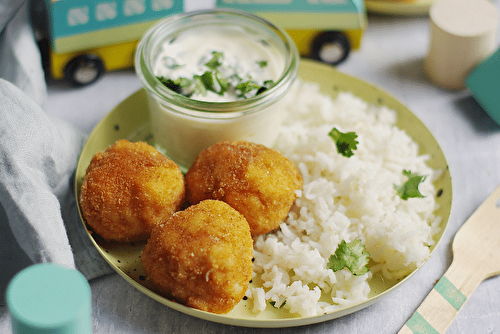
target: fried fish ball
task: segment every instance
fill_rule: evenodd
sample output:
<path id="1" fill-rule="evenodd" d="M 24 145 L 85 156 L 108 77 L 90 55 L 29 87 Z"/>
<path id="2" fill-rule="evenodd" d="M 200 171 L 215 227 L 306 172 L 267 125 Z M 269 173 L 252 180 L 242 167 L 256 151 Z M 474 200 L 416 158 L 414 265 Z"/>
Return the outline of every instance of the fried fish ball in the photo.
<path id="1" fill-rule="evenodd" d="M 146 273 L 148 277 L 161 294 L 168 298 L 191 307 L 218 314 L 229 312 L 243 298 L 248 286 L 252 273 L 253 241 L 250 234 L 249 226 L 244 217 L 224 202 L 212 200 L 207 200 L 177 212 L 164 223 L 155 228 L 142 253 L 141 260 Z"/>
<path id="2" fill-rule="evenodd" d="M 286 217 L 296 198 L 296 191 L 302 187 L 303 181 L 300 173 L 289 160 L 277 151 L 259 144 L 243 141 L 232 142 L 224 141 L 216 144 L 204 150 L 199 154 L 186 174 L 186 196 L 189 203 L 194 204 L 206 199 L 222 200 L 244 215 L 250 226 L 251 232 L 253 237 L 275 230 Z"/>
<path id="3" fill-rule="evenodd" d="M 132 143 L 126 140 L 120 140 L 107 149 L 94 155 L 84 177 L 79 198 L 80 206 L 83 217 L 90 228 L 104 239 L 110 241 L 129 242 L 147 240 L 154 226 L 171 216 L 183 204 L 185 196 L 184 178 L 178 165 L 159 152 L 153 147 L 143 142 Z"/>

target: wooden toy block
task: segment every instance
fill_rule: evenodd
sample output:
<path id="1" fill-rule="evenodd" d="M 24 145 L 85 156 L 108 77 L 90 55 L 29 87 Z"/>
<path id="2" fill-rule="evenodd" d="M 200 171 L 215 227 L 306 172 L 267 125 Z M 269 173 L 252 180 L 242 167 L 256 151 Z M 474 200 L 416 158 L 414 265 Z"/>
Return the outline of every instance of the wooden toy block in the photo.
<path id="1" fill-rule="evenodd" d="M 430 7 L 430 41 L 428 53 L 424 63 L 425 71 L 430 80 L 438 86 L 452 90 L 465 89 L 464 81 L 472 69 L 494 52 L 496 45 L 496 33 L 498 21 L 498 14 L 495 6 L 488 0 L 439 0 Z"/>

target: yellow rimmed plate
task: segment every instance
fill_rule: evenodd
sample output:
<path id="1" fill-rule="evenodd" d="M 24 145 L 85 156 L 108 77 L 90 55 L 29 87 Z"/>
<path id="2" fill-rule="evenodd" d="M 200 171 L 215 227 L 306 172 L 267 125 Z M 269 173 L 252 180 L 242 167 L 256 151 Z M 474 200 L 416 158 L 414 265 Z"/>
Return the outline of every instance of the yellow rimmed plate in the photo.
<path id="1" fill-rule="evenodd" d="M 167 306 L 189 315 L 210 321 L 232 325 L 250 327 L 292 327 L 322 322 L 344 316 L 367 307 L 389 293 L 409 279 L 418 269 L 402 280 L 394 281 L 383 279 L 376 275 L 370 282 L 371 291 L 367 300 L 357 304 L 345 307 L 330 313 L 309 317 L 301 317 L 289 314 L 286 310 L 275 308 L 269 305 L 264 312 L 258 314 L 252 313 L 252 302 L 243 300 L 228 314 L 220 315 L 194 309 L 169 300 L 153 292 L 152 285 L 147 279 L 140 260 L 140 255 L 145 243 L 122 244 L 105 242 L 87 230 L 89 236 L 96 248 L 113 269 L 129 283 L 148 296 Z M 452 185 L 450 173 L 444 155 L 435 139 L 423 123 L 402 104 L 393 97 L 375 86 L 353 77 L 342 73 L 330 66 L 308 60 L 301 60 L 299 76 L 302 80 L 317 82 L 324 94 L 329 94 L 335 97 L 339 91 L 349 91 L 370 103 L 387 106 L 397 112 L 398 118 L 397 125 L 408 133 L 419 145 L 421 154 L 429 154 L 428 166 L 444 171 L 435 184 L 437 191 L 436 200 L 440 207 L 435 214 L 441 217 L 440 232 L 434 237 L 436 244 L 431 247 L 431 255 L 444 233 L 450 215 L 452 199 Z M 124 100 L 99 122 L 92 132 L 83 148 L 76 168 L 75 189 L 76 197 L 79 198 L 81 184 L 87 167 L 94 154 L 113 144 L 118 140 L 125 138 L 131 141 L 145 141 L 154 144 L 149 125 L 148 110 L 145 91 L 141 89 Z M 82 219 L 83 227 L 87 227 Z"/>

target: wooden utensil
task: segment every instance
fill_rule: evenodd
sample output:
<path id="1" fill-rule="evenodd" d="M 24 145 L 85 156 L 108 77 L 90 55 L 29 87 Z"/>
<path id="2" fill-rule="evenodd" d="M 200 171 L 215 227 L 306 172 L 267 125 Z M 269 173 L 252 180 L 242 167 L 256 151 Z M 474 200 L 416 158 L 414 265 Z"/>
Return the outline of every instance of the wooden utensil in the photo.
<path id="1" fill-rule="evenodd" d="M 498 186 L 470 217 L 459 230 L 454 239 L 452 249 L 454 257 L 451 265 L 422 303 L 400 331 L 401 334 L 416 333 L 444 333 L 452 322 L 467 300 L 480 283 L 487 278 L 500 274 L 500 186 Z"/>

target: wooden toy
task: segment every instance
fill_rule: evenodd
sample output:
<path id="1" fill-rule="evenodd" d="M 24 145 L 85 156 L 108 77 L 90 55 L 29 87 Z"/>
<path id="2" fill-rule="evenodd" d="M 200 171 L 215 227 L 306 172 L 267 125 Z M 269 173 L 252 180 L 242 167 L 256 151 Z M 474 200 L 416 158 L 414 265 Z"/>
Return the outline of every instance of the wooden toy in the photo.
<path id="1" fill-rule="evenodd" d="M 495 6 L 489 0 L 439 0 L 430 7 L 430 41 L 428 53 L 424 63 L 425 72 L 430 80 L 438 86 L 452 90 L 463 89 L 465 80 L 470 71 L 482 61 L 494 52 L 496 45 L 496 35 L 498 16 Z"/>
<path id="2" fill-rule="evenodd" d="M 478 65 L 467 77 L 465 83 L 466 87 L 468 87 L 472 95 L 479 104 L 494 121 L 500 126 L 500 47 L 496 52 Z"/>
<path id="3" fill-rule="evenodd" d="M 104 72 L 133 66 L 133 57 L 136 44 L 144 32 L 160 19 L 184 11 L 184 1 L 179 0 L 45 0 L 49 30 L 49 42 L 50 72 L 55 79 L 65 79 L 74 85 L 79 86 L 89 84 L 97 80 Z"/>
<path id="4" fill-rule="evenodd" d="M 216 7 L 232 8 L 250 12 L 264 18 L 287 31 L 297 46 L 299 53 L 303 56 L 318 60 L 328 64 L 337 65 L 347 58 L 351 50 L 358 49 L 367 23 L 365 6 L 363 0 L 346 0 L 342 1 L 312 0 L 275 1 L 243 0 L 216 0 Z"/>

